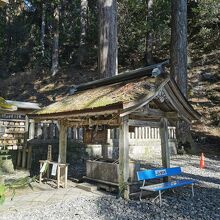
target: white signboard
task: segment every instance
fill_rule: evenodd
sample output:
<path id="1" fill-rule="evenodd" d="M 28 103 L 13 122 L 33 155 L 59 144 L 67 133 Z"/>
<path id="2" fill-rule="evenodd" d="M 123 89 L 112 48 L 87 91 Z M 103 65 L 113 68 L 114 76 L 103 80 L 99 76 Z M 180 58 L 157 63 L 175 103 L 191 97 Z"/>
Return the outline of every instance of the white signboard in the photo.
<path id="1" fill-rule="evenodd" d="M 156 176 L 166 175 L 167 174 L 166 169 L 162 170 L 156 170 L 155 173 Z"/>
<path id="2" fill-rule="evenodd" d="M 54 163 L 53 164 L 51 174 L 52 176 L 56 176 L 57 168 L 58 164 Z"/>

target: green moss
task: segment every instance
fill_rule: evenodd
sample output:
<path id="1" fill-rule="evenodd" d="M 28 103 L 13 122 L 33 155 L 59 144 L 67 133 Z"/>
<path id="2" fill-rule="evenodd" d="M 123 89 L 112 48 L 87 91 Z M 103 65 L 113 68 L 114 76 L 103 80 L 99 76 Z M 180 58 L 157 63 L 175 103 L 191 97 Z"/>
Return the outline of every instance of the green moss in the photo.
<path id="1" fill-rule="evenodd" d="M 14 106 L 10 104 L 7 103 L 4 98 L 0 97 L 0 109 L 5 110 L 3 109 L 8 110 L 13 110 Z"/>
<path id="2" fill-rule="evenodd" d="M 75 111 L 94 108 L 103 107 L 111 105 L 118 103 L 128 103 L 133 101 L 137 101 L 142 98 L 148 95 L 150 96 L 154 94 L 155 91 L 161 84 L 165 79 L 157 78 L 152 78 L 147 77 L 139 79 L 131 81 L 127 83 L 122 83 L 105 86 L 99 87 L 92 89 L 90 89 L 80 92 L 68 97 L 45 108 L 34 112 L 39 115 Z"/>
<path id="3" fill-rule="evenodd" d="M 90 103 L 85 105 L 84 107 L 87 108 L 93 108 L 105 106 L 109 105 L 114 104 L 114 100 L 110 99 L 112 98 L 106 97 L 102 97 L 101 99 L 93 100 L 95 101 L 91 102 Z"/>

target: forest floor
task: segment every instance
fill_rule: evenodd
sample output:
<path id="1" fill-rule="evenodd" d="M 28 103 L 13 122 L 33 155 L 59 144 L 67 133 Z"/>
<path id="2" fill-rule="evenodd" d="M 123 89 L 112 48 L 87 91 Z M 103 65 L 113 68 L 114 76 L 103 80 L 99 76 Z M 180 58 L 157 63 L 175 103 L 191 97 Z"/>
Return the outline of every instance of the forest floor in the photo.
<path id="1" fill-rule="evenodd" d="M 171 162 L 172 166 L 181 166 L 183 169 L 183 175 L 187 178 L 192 178 L 200 181 L 195 187 L 195 197 L 191 197 L 191 187 L 181 187 L 175 190 L 175 194 L 171 191 L 167 191 L 162 195 L 163 203 L 162 207 L 159 207 L 159 201 L 153 202 L 154 195 L 148 196 L 141 201 L 135 200 L 126 201 L 122 199 L 117 199 L 115 195 L 108 195 L 100 193 L 87 192 L 71 186 L 67 189 L 51 189 L 47 188 L 33 192 L 29 191 L 16 196 L 12 202 L 9 197 L 4 204 L 0 206 L 1 220 L 20 220 L 45 219 L 49 220 L 58 219 L 80 219 L 107 220 L 111 219 L 118 220 L 148 219 L 152 220 L 171 219 L 194 219 L 215 220 L 220 219 L 220 175 L 219 171 L 220 167 L 219 162 L 220 158 L 215 155 L 206 158 L 205 165 L 205 169 L 199 169 L 199 157 L 190 155 L 172 156 Z"/>

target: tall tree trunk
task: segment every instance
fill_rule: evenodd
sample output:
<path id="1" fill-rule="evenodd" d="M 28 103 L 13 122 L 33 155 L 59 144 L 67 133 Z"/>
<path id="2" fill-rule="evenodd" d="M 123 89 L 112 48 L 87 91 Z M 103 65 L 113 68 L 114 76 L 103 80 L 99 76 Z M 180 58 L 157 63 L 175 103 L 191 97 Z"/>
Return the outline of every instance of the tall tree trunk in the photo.
<path id="1" fill-rule="evenodd" d="M 55 5 L 54 12 L 54 29 L 53 44 L 52 61 L 52 74 L 53 76 L 56 75 L 59 69 L 59 27 L 60 11 L 60 6 L 58 3 Z"/>
<path id="2" fill-rule="evenodd" d="M 187 0 L 172 0 L 171 3 L 171 48 L 170 53 L 171 59 L 171 75 L 175 78 L 178 85 L 183 94 L 187 99 Z M 177 124 L 177 136 L 179 143 L 185 143 L 190 144 L 191 150 L 196 146 L 192 138 L 190 131 L 190 125 L 188 122 L 180 120 Z"/>
<path id="3" fill-rule="evenodd" d="M 45 29 L 46 21 L 45 23 L 46 15 L 46 4 L 44 3 L 42 3 L 42 13 L 41 28 L 41 50 L 43 58 L 45 54 Z"/>
<path id="4" fill-rule="evenodd" d="M 150 65 L 154 63 L 153 60 L 153 53 L 152 55 L 153 49 L 153 34 L 151 29 L 150 31 L 150 25 L 148 25 L 148 29 L 146 35 L 146 42 L 145 57 L 145 61 L 147 65 Z M 147 10 L 146 22 L 150 23 L 152 21 L 153 17 L 153 0 L 146 0 Z"/>
<path id="5" fill-rule="evenodd" d="M 12 42 L 12 37 L 10 29 L 11 29 L 12 18 L 11 5 L 8 4 L 6 7 L 6 33 L 5 38 L 6 38 L 5 42 L 6 44 L 5 49 L 6 47 L 5 53 L 4 60 L 5 74 L 3 71 L 3 75 L 4 77 L 8 76 L 9 72 L 10 72 L 9 69 L 10 65 L 9 65 L 11 57 L 10 55 L 11 47 L 13 40 Z"/>
<path id="6" fill-rule="evenodd" d="M 82 66 L 85 56 L 86 50 L 85 46 L 86 42 L 86 37 L 87 21 L 87 16 L 88 4 L 88 0 L 81 0 L 81 8 L 80 17 L 81 15 L 80 19 L 81 25 L 80 40 L 80 44 L 78 60 L 78 65 Z"/>
<path id="7" fill-rule="evenodd" d="M 99 0 L 99 58 L 98 65 L 101 78 L 111 77 L 111 76 L 119 74 L 117 68 L 118 70 L 117 51 L 118 53 L 117 46 L 117 9 L 116 0 Z"/>
<path id="8" fill-rule="evenodd" d="M 171 3 L 171 48 L 170 52 L 171 62 L 171 75 L 175 78 L 180 89 L 182 93 L 186 96 L 187 96 L 187 0 L 172 0 Z"/>

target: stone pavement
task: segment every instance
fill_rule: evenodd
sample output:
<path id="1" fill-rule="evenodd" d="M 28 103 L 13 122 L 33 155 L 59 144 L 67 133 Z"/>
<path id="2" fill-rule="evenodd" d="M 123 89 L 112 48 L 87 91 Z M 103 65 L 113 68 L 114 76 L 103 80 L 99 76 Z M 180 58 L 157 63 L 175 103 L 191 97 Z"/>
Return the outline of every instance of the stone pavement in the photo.
<path id="1" fill-rule="evenodd" d="M 47 205 L 50 204 L 64 201 L 72 199 L 75 197 L 83 196 L 83 195 L 87 197 L 96 197 L 100 196 L 100 195 L 77 188 L 72 184 L 72 187 L 69 183 L 68 189 L 64 189 L 60 188 L 60 189 L 53 188 L 47 184 L 43 184 L 35 183 L 33 186 L 33 191 L 30 189 L 25 189 L 25 191 L 19 191 L 15 196 L 13 200 L 11 200 L 10 196 L 6 198 L 6 200 L 3 205 L 0 206 L 0 212 L 4 211 L 4 212 L 25 210 L 28 209 L 43 205 L 44 202 L 46 206 Z"/>

